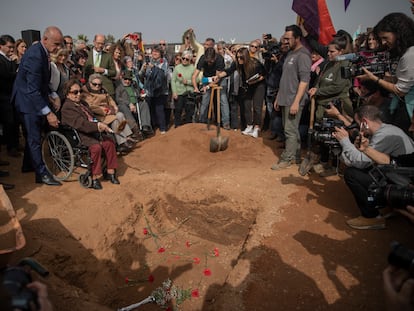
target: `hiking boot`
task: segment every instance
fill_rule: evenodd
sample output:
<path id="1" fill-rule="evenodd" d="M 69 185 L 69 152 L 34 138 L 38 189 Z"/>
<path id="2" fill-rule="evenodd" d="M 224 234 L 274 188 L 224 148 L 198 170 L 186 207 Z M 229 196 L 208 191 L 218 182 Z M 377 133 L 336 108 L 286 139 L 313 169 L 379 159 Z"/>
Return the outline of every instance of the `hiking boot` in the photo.
<path id="1" fill-rule="evenodd" d="M 280 170 L 288 168 L 291 166 L 291 162 L 289 161 L 279 161 L 278 163 L 271 166 L 271 169 L 274 170 Z"/>
<path id="2" fill-rule="evenodd" d="M 250 135 L 253 131 L 253 127 L 252 125 L 248 125 L 244 131 L 242 131 L 242 134 L 245 135 Z"/>
<path id="3" fill-rule="evenodd" d="M 351 228 L 363 230 L 372 229 L 385 229 L 386 227 L 384 218 L 380 216 L 373 218 L 368 218 L 361 216 L 359 216 L 359 217 L 351 219 L 345 222 L 351 227 Z"/>

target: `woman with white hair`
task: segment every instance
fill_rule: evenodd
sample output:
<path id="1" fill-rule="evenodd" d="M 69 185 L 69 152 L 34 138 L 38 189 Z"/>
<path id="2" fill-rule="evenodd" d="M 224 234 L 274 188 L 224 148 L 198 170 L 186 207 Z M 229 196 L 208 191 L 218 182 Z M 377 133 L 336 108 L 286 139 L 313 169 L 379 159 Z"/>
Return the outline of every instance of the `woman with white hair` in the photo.
<path id="1" fill-rule="evenodd" d="M 181 63 L 177 65 L 174 69 L 172 76 L 171 85 L 172 90 L 173 98 L 175 102 L 174 119 L 175 128 L 182 125 L 182 118 L 183 108 L 185 111 L 185 123 L 191 123 L 194 112 L 195 108 L 194 102 L 187 102 L 188 96 L 189 94 L 194 92 L 194 88 L 191 79 L 196 67 L 192 64 L 193 56 L 192 51 L 188 50 L 182 51 Z"/>

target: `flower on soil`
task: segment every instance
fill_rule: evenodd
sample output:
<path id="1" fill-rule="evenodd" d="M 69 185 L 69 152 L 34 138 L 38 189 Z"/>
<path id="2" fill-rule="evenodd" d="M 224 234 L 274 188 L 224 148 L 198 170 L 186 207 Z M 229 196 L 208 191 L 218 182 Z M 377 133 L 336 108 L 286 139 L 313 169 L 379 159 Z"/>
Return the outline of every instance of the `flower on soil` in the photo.
<path id="1" fill-rule="evenodd" d="M 192 243 L 188 241 L 186 241 L 186 247 L 189 248 L 190 247 Z"/>
<path id="2" fill-rule="evenodd" d="M 162 253 L 165 252 L 165 248 L 161 247 L 158 249 L 158 253 Z"/>
<path id="3" fill-rule="evenodd" d="M 129 282 L 129 278 L 127 276 L 125 279 L 125 283 L 128 284 Z"/>
<path id="4" fill-rule="evenodd" d="M 193 263 L 195 264 L 199 264 L 201 260 L 199 259 L 201 258 L 196 257 L 194 258 L 193 259 Z"/>
<path id="5" fill-rule="evenodd" d="M 207 268 L 206 269 L 205 268 L 203 272 L 205 276 L 211 276 L 211 270 Z"/>
<path id="6" fill-rule="evenodd" d="M 143 228 L 143 233 L 144 235 L 148 235 L 149 232 L 147 228 Z"/>
<path id="7" fill-rule="evenodd" d="M 197 289 L 193 289 L 191 292 L 191 296 L 194 298 L 199 298 L 199 290 Z"/>
<path id="8" fill-rule="evenodd" d="M 213 249 L 215 250 L 212 252 L 214 252 L 214 256 L 217 257 L 219 256 L 219 251 L 217 247 Z"/>
<path id="9" fill-rule="evenodd" d="M 153 283 L 154 281 L 154 277 L 151 273 L 148 277 L 148 282 Z"/>

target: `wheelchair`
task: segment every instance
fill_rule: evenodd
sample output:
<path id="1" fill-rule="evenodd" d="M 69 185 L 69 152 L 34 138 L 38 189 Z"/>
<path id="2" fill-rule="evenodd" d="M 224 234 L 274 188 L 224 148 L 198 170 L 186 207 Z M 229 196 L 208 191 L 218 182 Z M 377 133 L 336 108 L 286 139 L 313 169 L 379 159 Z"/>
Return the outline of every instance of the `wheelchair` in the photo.
<path id="1" fill-rule="evenodd" d="M 64 181 L 73 180 L 72 176 L 74 173 L 78 174 L 78 180 L 82 187 L 86 188 L 90 188 L 92 184 L 92 178 L 91 167 L 92 161 L 90 156 L 88 147 L 81 144 L 81 141 L 78 132 L 74 129 L 70 127 L 60 125 L 58 129 L 47 132 L 42 143 L 42 156 L 47 169 L 57 180 Z M 83 169 L 85 172 L 78 172 Z"/>

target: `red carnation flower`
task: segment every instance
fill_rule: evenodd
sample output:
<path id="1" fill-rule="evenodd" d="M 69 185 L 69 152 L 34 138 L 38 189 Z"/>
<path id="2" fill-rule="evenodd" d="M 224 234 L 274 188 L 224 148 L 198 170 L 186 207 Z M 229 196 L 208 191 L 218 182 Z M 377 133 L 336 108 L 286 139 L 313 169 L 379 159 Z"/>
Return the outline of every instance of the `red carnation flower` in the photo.
<path id="1" fill-rule="evenodd" d="M 203 272 L 205 276 L 211 276 L 212 273 L 210 269 L 206 268 L 206 270 L 205 268 Z"/>
<path id="2" fill-rule="evenodd" d="M 148 282 L 153 283 L 154 281 L 154 277 L 151 273 L 148 277 Z"/>
<path id="3" fill-rule="evenodd" d="M 213 249 L 215 250 L 212 252 L 214 252 L 214 256 L 217 257 L 219 256 L 219 251 L 217 247 Z"/>
<path id="4" fill-rule="evenodd" d="M 149 232 L 147 228 L 143 228 L 143 233 L 144 235 L 148 235 Z"/>
<path id="5" fill-rule="evenodd" d="M 163 59 L 161 57 L 160 62 L 161 65 L 163 63 Z"/>
<path id="6" fill-rule="evenodd" d="M 165 252 L 165 248 L 161 247 L 158 249 L 158 253 L 162 253 Z"/>
<path id="7" fill-rule="evenodd" d="M 128 284 L 129 282 L 129 278 L 127 276 L 125 279 L 125 283 Z"/>
<path id="8" fill-rule="evenodd" d="M 81 78 L 80 80 L 81 84 L 85 85 L 84 84 L 86 83 L 86 79 L 85 78 Z"/>
<path id="9" fill-rule="evenodd" d="M 191 292 L 191 296 L 194 298 L 199 298 L 199 290 L 197 289 L 193 289 Z"/>
<path id="10" fill-rule="evenodd" d="M 178 73 L 178 77 L 181 78 L 182 76 L 182 74 L 180 73 Z"/>
<path id="11" fill-rule="evenodd" d="M 189 248 L 190 247 L 192 243 L 188 241 L 186 241 L 186 247 Z"/>
<path id="12" fill-rule="evenodd" d="M 199 264 L 201 260 L 199 259 L 201 258 L 196 257 L 194 258 L 193 259 L 193 263 L 195 264 Z"/>

